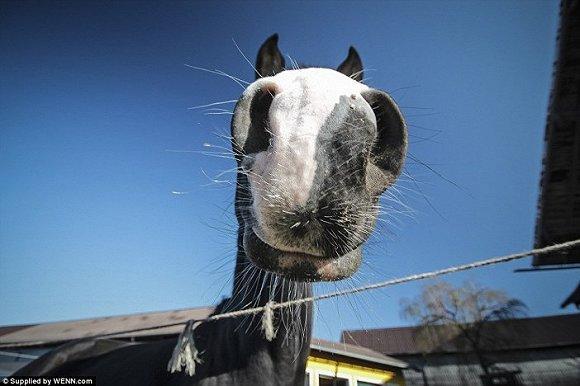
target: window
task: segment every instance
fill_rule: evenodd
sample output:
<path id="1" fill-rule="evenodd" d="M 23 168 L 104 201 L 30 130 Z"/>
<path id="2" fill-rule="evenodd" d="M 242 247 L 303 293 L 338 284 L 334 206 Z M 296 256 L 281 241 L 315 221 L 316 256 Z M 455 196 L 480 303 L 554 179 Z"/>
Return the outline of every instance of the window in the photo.
<path id="1" fill-rule="evenodd" d="M 319 378 L 319 386 L 349 386 L 349 383 L 348 379 L 320 375 Z"/>
<path id="2" fill-rule="evenodd" d="M 304 386 L 309 386 L 310 384 L 310 374 L 307 372 L 305 375 L 304 382 Z"/>
<path id="3" fill-rule="evenodd" d="M 357 386 L 379 386 L 379 384 L 367 382 L 361 381 L 357 381 Z"/>

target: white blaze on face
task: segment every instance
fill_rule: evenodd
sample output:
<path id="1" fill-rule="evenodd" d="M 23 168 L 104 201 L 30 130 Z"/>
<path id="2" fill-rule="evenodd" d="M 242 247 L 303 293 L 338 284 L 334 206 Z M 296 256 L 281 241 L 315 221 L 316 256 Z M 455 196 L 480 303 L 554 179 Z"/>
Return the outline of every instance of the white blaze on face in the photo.
<path id="1" fill-rule="evenodd" d="M 275 76 L 262 78 L 250 85 L 246 92 L 254 92 L 258 89 L 266 89 L 274 91 L 275 95 L 269 111 L 269 129 L 271 133 L 271 144 L 268 150 L 257 154 L 249 178 L 252 190 L 254 213 L 259 223 L 263 224 L 262 218 L 268 211 L 269 202 L 285 203 L 290 209 L 304 205 L 309 197 L 317 167 L 315 158 L 318 133 L 335 107 L 343 96 L 361 98 L 360 93 L 368 87 L 334 70 L 315 68 L 283 71 Z M 267 229 L 262 230 L 267 233 Z"/>

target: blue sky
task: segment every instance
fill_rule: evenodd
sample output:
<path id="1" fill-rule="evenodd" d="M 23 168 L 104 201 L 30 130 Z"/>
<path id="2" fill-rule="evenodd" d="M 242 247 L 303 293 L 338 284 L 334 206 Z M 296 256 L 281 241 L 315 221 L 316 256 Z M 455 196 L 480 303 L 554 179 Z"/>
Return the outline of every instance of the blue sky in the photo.
<path id="1" fill-rule="evenodd" d="M 411 143 L 407 175 L 399 184 L 399 196 L 413 211 L 411 216 L 393 213 L 387 225 L 372 239 L 361 274 L 347 283 L 317 285 L 317 293 L 527 249 L 532 246 L 545 121 L 557 26 L 558 1 L 496 2 L 424 2 L 290 2 L 260 3 L 140 2 L 3 3 L 0 12 L 0 129 L 0 325 L 19 324 L 181 308 L 211 304 L 229 292 L 234 246 L 233 187 L 226 182 L 213 183 L 211 177 L 234 167 L 234 161 L 203 145 L 229 146 L 218 136 L 229 132 L 229 115 L 207 115 L 187 107 L 237 98 L 243 89 L 228 79 L 188 68 L 184 64 L 220 70 L 251 81 L 253 72 L 237 50 L 231 39 L 253 60 L 261 41 L 278 31 L 282 51 L 303 63 L 335 67 L 343 60 L 351 43 L 358 49 L 367 69 L 367 84 L 392 92 L 408 118 Z M 343 328 L 365 328 L 406 324 L 399 316 L 399 299 L 417 295 L 421 282 L 321 303 L 316 318 L 316 336 L 336 339 Z M 469 279 L 506 291 L 528 303 L 531 316 L 559 313 L 558 303 L 576 286 L 576 272 L 513 273 L 514 269 L 530 266 L 526 260 L 448 277 L 454 284 Z M 226 181 L 234 177 L 230 171 L 219 178 Z"/>

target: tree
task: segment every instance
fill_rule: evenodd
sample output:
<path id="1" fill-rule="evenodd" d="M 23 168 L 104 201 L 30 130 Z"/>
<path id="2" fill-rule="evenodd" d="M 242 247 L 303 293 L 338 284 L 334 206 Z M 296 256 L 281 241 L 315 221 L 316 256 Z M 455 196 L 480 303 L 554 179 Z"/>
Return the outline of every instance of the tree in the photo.
<path id="1" fill-rule="evenodd" d="M 474 353 L 478 362 L 485 374 L 489 374 L 491 363 L 486 355 L 487 351 L 498 348 L 509 341 L 512 335 L 505 324 L 493 323 L 489 322 L 511 319 L 525 315 L 527 307 L 523 302 L 515 298 L 511 298 L 503 291 L 489 289 L 472 282 L 465 282 L 461 287 L 455 287 L 446 282 L 441 282 L 431 285 L 425 286 L 420 295 L 413 300 L 403 299 L 401 303 L 403 317 L 416 321 L 420 327 L 416 338 L 420 346 L 426 354 L 437 348 L 442 349 L 453 347 Z"/>

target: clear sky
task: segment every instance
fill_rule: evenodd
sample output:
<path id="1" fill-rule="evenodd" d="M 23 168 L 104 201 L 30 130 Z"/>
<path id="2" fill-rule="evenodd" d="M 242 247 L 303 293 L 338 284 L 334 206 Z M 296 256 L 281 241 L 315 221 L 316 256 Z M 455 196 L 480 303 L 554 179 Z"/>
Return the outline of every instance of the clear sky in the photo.
<path id="1" fill-rule="evenodd" d="M 219 135 L 228 133 L 230 115 L 208 115 L 188 107 L 237 98 L 243 89 L 229 79 L 189 68 L 185 64 L 223 71 L 251 81 L 253 72 L 236 48 L 232 38 L 253 61 L 261 41 L 278 31 L 282 51 L 302 63 L 335 67 L 345 58 L 349 45 L 356 46 L 367 68 L 367 84 L 392 92 L 408 118 L 411 143 L 407 174 L 398 185 L 398 196 L 413 212 L 410 216 L 397 213 L 387 215 L 388 224 L 373 238 L 361 273 L 347 283 L 318 285 L 317 292 L 399 276 L 532 248 L 547 105 L 555 47 L 558 1 L 412 2 L 276 2 L 272 3 L 130 2 L 81 2 L 3 2 L 0 8 L 0 176 L 0 325 L 53 321 L 210 305 L 229 293 L 235 248 L 232 173 L 228 171 L 213 182 L 211 178 L 234 167 L 234 162 L 220 149 L 203 145 L 229 146 Z M 577 272 L 513 273 L 514 268 L 529 267 L 530 260 L 449 276 L 455 284 L 468 278 L 505 291 L 529 304 L 531 316 L 559 313 L 558 305 L 577 284 Z M 320 304 L 316 319 L 316 336 L 337 339 L 342 329 L 401 325 L 399 300 L 419 293 L 421 282 Z M 398 213 L 406 208 L 393 204 Z"/>

